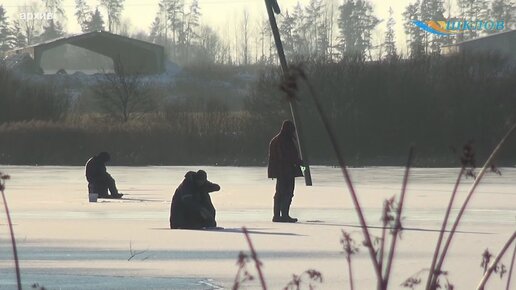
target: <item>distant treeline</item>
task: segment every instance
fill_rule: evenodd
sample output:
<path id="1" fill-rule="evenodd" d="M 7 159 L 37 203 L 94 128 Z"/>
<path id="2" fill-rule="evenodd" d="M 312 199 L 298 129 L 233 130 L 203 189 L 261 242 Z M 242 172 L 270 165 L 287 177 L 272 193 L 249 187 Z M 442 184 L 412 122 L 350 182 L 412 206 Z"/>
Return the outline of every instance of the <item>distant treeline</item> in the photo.
<path id="1" fill-rule="evenodd" d="M 511 0 L 412 0 L 401 10 L 380 11 L 378 1 L 364 0 L 311 0 L 298 2 L 293 6 L 285 5 L 284 1 L 279 1 L 282 13 L 276 17 L 287 57 L 292 58 L 299 55 L 323 58 L 329 60 L 339 60 L 347 55 L 353 55 L 370 60 L 391 58 L 395 56 L 416 57 L 427 55 L 440 54 L 443 46 L 493 33 L 515 29 L 516 4 Z M 265 6 L 260 10 L 246 8 L 229 16 L 223 12 L 218 16 L 224 19 L 224 29 L 218 29 L 202 15 L 211 15 L 202 11 L 199 0 L 162 0 L 146 3 L 145 8 L 157 11 L 150 27 L 140 19 L 131 20 L 123 16 L 126 7 L 140 4 L 122 0 L 104 0 L 92 6 L 85 0 L 75 0 L 75 5 L 61 5 L 62 0 L 30 1 L 21 6 L 0 5 L 0 55 L 9 50 L 51 40 L 78 32 L 67 31 L 67 23 L 79 24 L 83 33 L 103 30 L 162 45 L 166 54 L 172 61 L 183 65 L 215 63 L 220 64 L 277 64 L 272 33 L 265 11 Z M 504 21 L 504 29 L 466 29 L 445 37 L 435 34 L 429 34 L 413 24 L 413 20 L 428 21 Z M 75 64 L 87 62 L 91 68 L 105 67 L 107 59 L 92 59 L 91 55 L 79 50 L 65 55 L 59 49 L 44 55 L 42 62 L 50 68 L 72 68 Z M 39 19 L 29 16 L 42 11 L 51 14 L 52 18 Z M 406 49 L 401 49 L 399 38 L 406 39 Z M 63 61 L 63 54 L 68 59 L 80 59 Z M 399 24 L 403 24 L 403 33 L 399 28 Z M 28 16 L 25 19 L 12 16 Z M 75 17 L 67 19 L 72 13 Z M 210 3 L 222 5 L 227 3 Z"/>
<path id="2" fill-rule="evenodd" d="M 462 54 L 451 56 L 426 56 L 408 60 L 396 59 L 374 62 L 365 62 L 355 58 L 347 58 L 338 63 L 327 63 L 316 61 L 306 61 L 303 66 L 309 81 L 314 88 L 332 122 L 348 161 L 355 165 L 400 165 L 404 163 L 410 143 L 416 146 L 418 164 L 428 166 L 457 165 L 462 146 L 468 142 L 473 142 L 481 162 L 493 148 L 511 124 L 516 123 L 516 64 L 496 54 L 472 55 Z M 321 122 L 306 86 L 301 81 L 298 102 L 308 151 L 315 162 L 331 162 L 333 155 Z M 278 101 L 285 98 L 275 85 L 280 79 L 280 71 L 270 71 L 263 75 L 251 95 L 248 109 L 256 115 L 263 114 L 282 116 L 289 115 L 289 107 Z M 516 137 L 506 147 L 500 159 L 501 164 L 516 165 Z M 277 117 L 273 124 L 263 121 L 268 126 L 278 126 Z"/>
<path id="3" fill-rule="evenodd" d="M 416 164 L 422 166 L 456 166 L 464 143 L 474 141 L 479 165 L 510 125 L 516 121 L 516 68 L 508 61 L 496 55 L 457 55 L 453 56 L 427 56 L 409 60 L 395 58 L 376 62 L 365 62 L 360 58 L 347 58 L 338 63 L 330 63 L 314 60 L 303 62 L 302 66 L 334 127 L 349 164 L 354 166 L 377 165 L 404 165 L 409 146 L 414 143 L 417 154 Z M 262 165 L 266 163 L 268 142 L 277 133 L 282 120 L 290 117 L 287 97 L 280 89 L 281 73 L 278 68 L 265 68 L 247 91 L 242 90 L 242 106 L 222 103 L 236 98 L 219 98 L 216 107 L 206 94 L 195 99 L 195 109 L 185 103 L 188 99 L 182 98 L 182 103 L 161 103 L 151 110 L 132 112 L 125 123 L 102 111 L 79 113 L 66 107 L 58 87 L 42 89 L 25 83 L 23 88 L 11 85 L 17 80 L 4 75 L 0 77 L 0 164 L 83 164 L 90 155 L 105 150 L 113 155 L 113 164 L 136 165 L 182 165 L 187 164 Z M 305 84 L 299 82 L 298 103 L 307 151 L 312 162 L 316 164 L 334 164 L 334 157 L 325 132 Z M 516 165 L 516 141 L 514 137 L 506 146 L 497 163 L 501 165 Z M 45 92 L 52 92 L 41 105 L 31 107 L 31 113 L 24 114 L 24 104 Z M 182 87 L 181 92 L 187 92 L 188 88 Z M 199 84 L 192 83 L 198 90 Z"/>

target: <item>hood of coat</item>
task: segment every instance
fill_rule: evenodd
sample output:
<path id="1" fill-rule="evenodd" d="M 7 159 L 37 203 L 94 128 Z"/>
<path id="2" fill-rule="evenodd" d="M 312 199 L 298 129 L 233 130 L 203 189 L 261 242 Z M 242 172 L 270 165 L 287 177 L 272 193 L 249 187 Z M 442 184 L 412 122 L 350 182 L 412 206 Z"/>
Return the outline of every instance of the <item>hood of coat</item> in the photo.
<path id="1" fill-rule="evenodd" d="M 200 187 L 200 186 L 204 185 L 207 181 L 207 174 L 204 170 L 200 170 L 196 172 L 193 171 L 189 171 L 185 174 L 185 178 L 184 183 L 189 185 L 190 186 Z"/>
<path id="2" fill-rule="evenodd" d="M 196 172 L 192 171 L 188 171 L 185 175 L 184 178 L 185 176 L 185 181 L 188 183 L 193 183 L 195 179 Z"/>
<path id="3" fill-rule="evenodd" d="M 104 164 L 110 161 L 111 158 L 108 152 L 101 152 L 96 156 L 94 157 L 99 161 Z"/>
<path id="4" fill-rule="evenodd" d="M 293 122 L 289 120 L 285 120 L 282 125 L 279 135 L 286 137 L 290 137 L 291 138 L 295 137 L 295 126 Z"/>

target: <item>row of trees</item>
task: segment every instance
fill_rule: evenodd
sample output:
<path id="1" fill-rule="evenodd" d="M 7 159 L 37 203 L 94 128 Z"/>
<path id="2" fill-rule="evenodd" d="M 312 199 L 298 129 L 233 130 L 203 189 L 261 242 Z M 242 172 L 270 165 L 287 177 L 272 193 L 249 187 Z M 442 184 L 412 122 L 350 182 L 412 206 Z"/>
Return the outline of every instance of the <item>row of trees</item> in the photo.
<path id="1" fill-rule="evenodd" d="M 347 55 L 351 55 L 372 60 L 374 51 L 376 56 L 383 58 L 388 58 L 400 55 L 396 43 L 394 11 L 390 7 L 388 19 L 384 20 L 380 19 L 375 15 L 373 7 L 368 0 L 344 0 L 340 6 L 331 0 L 311 0 L 307 6 L 303 8 L 300 4 L 294 7 L 293 13 L 286 12 L 281 21 L 281 30 L 284 40 L 287 54 L 319 57 L 325 59 L 341 58 Z M 417 0 L 408 5 L 402 13 L 405 32 L 407 39 L 407 55 L 414 57 L 431 54 L 440 54 L 441 46 L 481 36 L 481 32 L 474 30 L 467 31 L 452 37 L 444 37 L 427 33 L 414 25 L 413 20 L 457 21 L 462 20 L 503 20 L 505 24 L 504 32 L 514 27 L 512 21 L 516 16 L 516 7 L 513 0 L 457 0 L 453 2 L 449 0 Z M 384 30 L 384 38 L 374 39 L 373 34 L 382 21 L 385 25 Z M 452 10 L 457 6 L 458 15 L 453 15 Z M 483 33 L 494 33 L 500 30 L 490 30 Z"/>
<path id="2" fill-rule="evenodd" d="M 319 60 L 307 62 L 304 67 L 308 80 L 316 93 L 328 118 L 336 131 L 348 161 L 355 164 L 402 164 L 409 144 L 416 144 L 421 161 L 437 164 L 457 165 L 454 155 L 462 145 L 473 139 L 478 152 L 487 152 L 494 147 L 509 125 L 514 123 L 516 116 L 513 109 L 516 104 L 514 80 L 516 69 L 507 63 L 507 59 L 493 54 L 480 55 L 459 54 L 451 56 L 433 55 L 407 60 L 398 59 L 369 62 L 348 56 L 338 63 L 329 63 Z M 291 114 L 284 94 L 274 85 L 281 82 L 281 71 L 275 68 L 264 72 L 249 93 L 246 108 L 253 117 L 261 118 L 259 127 L 268 129 L 271 135 L 274 127 Z M 302 123 L 307 150 L 313 160 L 331 160 L 331 147 L 313 102 L 310 90 L 301 79 L 298 84 L 298 95 L 299 113 Z M 256 132 L 255 143 L 268 138 Z M 516 156 L 513 152 L 508 152 L 511 162 Z"/>
<path id="3" fill-rule="evenodd" d="M 187 63 L 192 59 L 210 62 L 217 62 L 221 63 L 230 62 L 227 52 L 226 46 L 217 33 L 210 27 L 205 25 L 201 25 L 201 11 L 198 0 L 193 0 L 187 7 L 183 0 L 160 0 L 158 4 L 159 8 L 157 13 L 151 26 L 150 33 L 147 38 L 152 42 L 160 44 L 164 46 L 173 60 L 180 60 Z"/>
<path id="4" fill-rule="evenodd" d="M 147 79 L 123 74 L 123 68 L 116 74 L 106 74 L 93 85 L 86 85 L 93 95 L 79 98 L 79 102 L 91 101 L 92 108 L 83 107 L 88 103 L 70 103 L 62 83 L 51 84 L 47 79 L 37 83 L 20 80 L 11 72 L 0 68 L 0 117 L 0 132 L 6 142 L 0 142 L 0 162 L 15 163 L 71 164 L 77 161 L 75 148 L 97 151 L 95 146 L 115 147 L 126 164 L 190 164 L 198 162 L 233 164 L 260 164 L 265 161 L 268 141 L 275 134 L 281 121 L 290 117 L 288 101 L 278 85 L 283 77 L 278 66 L 270 67 L 253 84 L 235 93 L 223 86 L 218 88 L 216 79 L 225 74 L 224 80 L 234 79 L 234 75 L 243 73 L 246 68 L 215 65 L 206 69 L 205 65 L 196 72 L 188 68 L 188 77 L 181 79 L 173 86 L 160 87 L 158 83 L 150 83 Z M 395 59 L 369 62 L 348 56 L 338 63 L 316 60 L 306 63 L 304 70 L 336 132 L 346 158 L 353 165 L 400 165 L 404 163 L 408 144 L 416 144 L 418 151 L 417 165 L 456 166 L 458 161 L 454 156 L 465 142 L 473 140 L 478 152 L 488 152 L 516 119 L 514 108 L 516 104 L 516 69 L 503 58 L 495 55 L 461 55 L 449 56 L 432 55 L 410 60 Z M 305 133 L 304 138 L 311 160 L 316 164 L 332 162 L 331 148 L 305 82 L 299 81 L 298 86 L 299 115 Z M 498 160 L 504 165 L 513 165 L 516 159 L 516 152 L 509 150 Z M 234 104 L 242 101 L 241 95 L 244 90 L 248 96 L 241 107 L 230 109 Z M 211 70 L 210 77 L 200 81 L 199 74 L 205 75 L 207 70 Z M 163 98 L 171 91 L 177 98 L 172 99 Z M 232 93 L 239 97 L 234 99 L 224 98 Z M 37 153 L 26 146 L 43 149 Z M 44 120 L 52 122 L 27 122 L 31 120 Z M 507 148 L 514 148 L 515 139 Z"/>
<path id="5" fill-rule="evenodd" d="M 395 12 L 390 7 L 388 19 L 381 19 L 376 15 L 370 0 L 310 0 L 305 6 L 299 4 L 290 8 L 283 7 L 283 13 L 278 18 L 279 26 L 287 56 L 291 58 L 299 57 L 320 58 L 331 61 L 342 59 L 345 55 L 353 55 L 365 59 L 397 57 L 401 54 L 397 44 Z M 159 9 L 148 32 L 139 31 L 131 36 L 163 45 L 172 60 L 185 63 L 193 61 L 236 64 L 269 63 L 276 62 L 273 37 L 267 19 L 263 17 L 256 23 L 246 9 L 235 21 L 234 37 L 229 30 L 224 37 L 212 27 L 202 24 L 202 15 L 198 0 L 192 0 L 187 6 L 184 0 L 159 0 Z M 407 39 L 406 55 L 413 57 L 432 54 L 440 54 L 443 45 L 480 36 L 481 32 L 473 30 L 451 37 L 444 37 L 427 33 L 414 25 L 411 20 L 473 20 L 482 19 L 505 20 L 505 30 L 511 29 L 516 10 L 514 0 L 414 0 L 402 12 L 404 29 Z M 9 21 L 4 8 L 0 5 L 0 50 L 5 51 L 12 48 L 50 39 L 64 35 L 63 24 L 66 20 L 61 0 L 42 0 L 29 5 L 21 6 L 19 13 L 34 13 L 41 10 L 38 5 L 44 5 L 46 11 L 52 13 L 53 18 L 48 20 L 34 19 L 17 19 Z M 103 30 L 129 35 L 129 24 L 121 20 L 125 0 L 101 0 L 100 5 L 92 9 L 85 0 L 75 0 L 75 17 L 83 32 Z M 385 32 L 383 37 L 372 37 L 379 31 Z"/>

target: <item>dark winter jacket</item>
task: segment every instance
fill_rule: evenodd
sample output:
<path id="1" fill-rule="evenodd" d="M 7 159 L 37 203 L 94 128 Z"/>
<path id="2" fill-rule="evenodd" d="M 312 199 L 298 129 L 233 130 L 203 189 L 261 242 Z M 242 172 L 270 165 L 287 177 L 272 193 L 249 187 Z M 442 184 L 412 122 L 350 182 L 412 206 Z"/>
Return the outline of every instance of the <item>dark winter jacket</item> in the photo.
<path id="1" fill-rule="evenodd" d="M 293 123 L 289 121 L 285 121 L 282 126 L 281 130 L 271 141 L 269 147 L 268 178 L 289 177 L 296 177 L 303 176 L 300 166 L 302 163 L 296 146 L 295 131 Z"/>
<path id="2" fill-rule="evenodd" d="M 105 182 L 111 178 L 111 177 L 107 172 L 105 164 L 105 161 L 98 157 L 99 156 L 94 156 L 87 161 L 86 166 L 86 173 L 85 173 L 87 181 L 90 183 L 101 183 Z"/>
<path id="3" fill-rule="evenodd" d="M 211 201 L 209 194 L 211 192 L 220 190 L 220 186 L 216 184 L 206 181 L 203 186 L 198 186 L 194 181 L 195 172 L 191 171 L 185 175 L 185 177 L 183 181 L 176 190 L 172 199 L 170 214 L 170 229 L 176 229 L 180 228 L 187 229 L 196 229 L 206 227 L 215 227 L 216 225 L 215 217 L 216 213 L 215 209 Z"/>

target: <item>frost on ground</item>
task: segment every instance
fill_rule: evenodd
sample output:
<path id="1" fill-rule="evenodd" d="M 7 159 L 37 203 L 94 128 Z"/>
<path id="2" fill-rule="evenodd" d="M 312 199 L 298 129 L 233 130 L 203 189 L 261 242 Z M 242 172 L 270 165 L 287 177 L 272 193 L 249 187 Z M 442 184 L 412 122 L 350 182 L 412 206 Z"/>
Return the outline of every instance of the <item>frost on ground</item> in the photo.
<path id="1" fill-rule="evenodd" d="M 282 289 L 291 279 L 292 274 L 298 274 L 308 269 L 316 269 L 323 274 L 324 282 L 316 289 L 348 289 L 347 265 L 339 242 L 342 228 L 359 240 L 361 236 L 356 216 L 338 168 L 313 167 L 314 187 L 304 187 L 302 179 L 298 179 L 292 214 L 301 219 L 299 224 L 279 224 L 270 222 L 274 181 L 266 179 L 265 168 L 204 167 L 210 180 L 221 184 L 222 190 L 211 197 L 217 209 L 217 222 L 226 229 L 218 231 L 170 230 L 168 224 L 170 200 L 174 189 L 181 181 L 186 171 L 200 169 L 196 167 L 109 167 L 110 172 L 117 180 L 121 191 L 128 194 L 126 200 L 106 200 L 89 204 L 83 167 L 2 166 L 2 171 L 11 175 L 6 192 L 11 210 L 18 243 L 22 276 L 26 289 L 36 282 L 50 289 L 213 289 L 230 288 L 237 270 L 236 262 L 239 252 L 248 248 L 240 227 L 247 226 L 264 267 L 263 269 L 269 289 Z M 481 256 L 485 249 L 496 253 L 515 229 L 516 203 L 516 168 L 502 168 L 503 175 L 488 175 L 475 195 L 460 227 L 445 267 L 456 289 L 473 289 L 482 277 Z M 431 256 L 445 209 L 458 169 L 416 169 L 410 177 L 405 206 L 404 232 L 398 248 L 391 281 L 391 289 L 399 289 L 406 278 L 430 266 Z M 399 193 L 404 168 L 384 167 L 352 169 L 351 173 L 370 227 L 379 227 L 383 200 Z M 16 285 L 4 218 L 0 218 L 0 285 L 7 287 Z M 373 289 L 375 276 L 365 249 L 361 248 L 353 259 L 355 289 Z M 460 204 L 470 183 L 471 179 L 464 181 L 456 204 Z M 501 289 L 505 284 L 494 277 L 486 289 Z M 251 281 L 244 289 L 259 289 L 258 281 Z"/>

